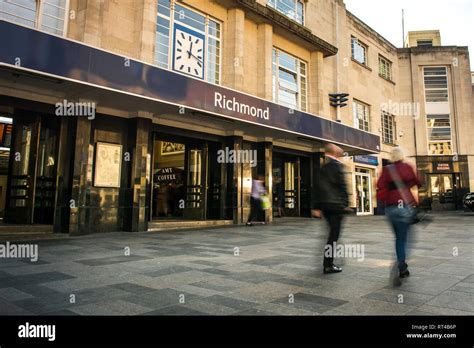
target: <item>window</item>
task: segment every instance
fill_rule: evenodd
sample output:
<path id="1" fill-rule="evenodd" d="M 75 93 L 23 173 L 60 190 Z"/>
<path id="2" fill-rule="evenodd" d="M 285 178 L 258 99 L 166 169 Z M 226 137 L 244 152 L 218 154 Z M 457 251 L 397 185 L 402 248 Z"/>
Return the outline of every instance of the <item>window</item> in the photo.
<path id="1" fill-rule="evenodd" d="M 155 64 L 166 69 L 170 69 L 171 65 L 172 38 L 173 32 L 172 30 L 174 23 L 191 29 L 204 35 L 206 39 L 206 50 L 205 54 L 206 60 L 205 78 L 209 83 L 220 84 L 221 48 L 221 24 L 208 16 L 182 6 L 173 0 L 158 0 L 158 6 L 157 23 L 156 30 L 157 30 L 155 50 Z"/>
<path id="2" fill-rule="evenodd" d="M 3 19 L 42 30 L 57 35 L 64 35 L 66 30 L 66 25 L 68 0 L 0 0 L 0 19 Z"/>
<path id="3" fill-rule="evenodd" d="M 379 75 L 384 78 L 391 81 L 392 79 L 392 62 L 391 62 L 383 57 L 381 56 L 379 56 Z"/>
<path id="4" fill-rule="evenodd" d="M 382 113 L 382 117 L 381 121 L 382 125 L 382 141 L 387 144 L 395 144 L 395 133 L 396 135 L 395 119 L 394 115 L 388 113 L 383 111 Z"/>
<path id="5" fill-rule="evenodd" d="M 302 111 L 307 111 L 307 76 L 306 63 L 286 53 L 274 48 L 273 51 L 273 100 L 278 103 L 293 109 L 299 109 Z"/>
<path id="6" fill-rule="evenodd" d="M 429 47 L 433 46 L 433 40 L 417 40 L 417 46 L 425 46 Z"/>
<path id="7" fill-rule="evenodd" d="M 445 115 L 427 115 L 428 146 L 428 150 L 430 155 L 452 155 L 451 142 L 452 142 L 451 135 L 451 126 L 450 115 L 443 114 Z"/>
<path id="8" fill-rule="evenodd" d="M 368 105 L 365 104 L 357 101 L 354 101 L 353 106 L 354 126 L 360 130 L 369 131 L 369 109 Z"/>
<path id="9" fill-rule="evenodd" d="M 426 102 L 448 102 L 448 92 L 447 71 L 447 67 L 424 67 L 424 78 L 425 96 Z"/>
<path id="10" fill-rule="evenodd" d="M 297 22 L 302 25 L 304 24 L 304 6 L 302 1 L 298 0 L 269 0 L 268 5 L 282 13 L 289 18 Z"/>
<path id="11" fill-rule="evenodd" d="M 357 39 L 358 38 L 352 37 L 352 58 L 358 62 L 364 65 L 367 65 L 367 51 L 368 47 Z"/>

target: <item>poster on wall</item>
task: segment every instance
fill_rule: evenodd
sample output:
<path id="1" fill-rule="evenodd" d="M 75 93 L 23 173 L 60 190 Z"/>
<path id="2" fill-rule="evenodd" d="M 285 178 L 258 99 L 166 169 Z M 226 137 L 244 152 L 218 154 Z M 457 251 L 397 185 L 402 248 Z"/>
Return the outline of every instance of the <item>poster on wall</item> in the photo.
<path id="1" fill-rule="evenodd" d="M 94 186 L 99 187 L 109 187 L 118 188 L 120 187 L 121 167 L 122 149 L 122 145 L 96 142 L 96 156 L 94 178 Z"/>

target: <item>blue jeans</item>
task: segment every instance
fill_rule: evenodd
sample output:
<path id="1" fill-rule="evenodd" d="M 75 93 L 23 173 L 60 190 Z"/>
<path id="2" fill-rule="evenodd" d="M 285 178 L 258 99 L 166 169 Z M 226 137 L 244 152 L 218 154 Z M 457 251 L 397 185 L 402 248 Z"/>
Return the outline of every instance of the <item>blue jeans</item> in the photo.
<path id="1" fill-rule="evenodd" d="M 414 213 L 412 209 L 405 207 L 400 207 L 395 205 L 393 206 L 387 206 L 385 209 L 385 213 L 392 226 L 395 236 L 395 244 L 398 266 L 400 272 L 405 272 L 408 266 L 406 263 L 406 255 L 407 257 L 406 248 L 407 244 L 408 234 L 413 216 Z"/>

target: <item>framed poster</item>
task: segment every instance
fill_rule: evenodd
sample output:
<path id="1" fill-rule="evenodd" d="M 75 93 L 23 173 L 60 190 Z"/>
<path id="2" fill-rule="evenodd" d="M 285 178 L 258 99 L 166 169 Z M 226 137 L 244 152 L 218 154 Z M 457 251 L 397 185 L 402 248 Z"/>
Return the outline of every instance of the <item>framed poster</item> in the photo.
<path id="1" fill-rule="evenodd" d="M 96 145 L 96 153 L 94 177 L 94 187 L 108 187 L 119 188 L 120 186 L 122 155 L 122 145 L 117 144 L 97 142 Z"/>
<path id="2" fill-rule="evenodd" d="M 170 142 L 162 141 L 161 144 L 161 150 L 160 148 L 161 155 L 174 155 L 182 153 L 184 153 L 185 145 L 183 144 Z"/>

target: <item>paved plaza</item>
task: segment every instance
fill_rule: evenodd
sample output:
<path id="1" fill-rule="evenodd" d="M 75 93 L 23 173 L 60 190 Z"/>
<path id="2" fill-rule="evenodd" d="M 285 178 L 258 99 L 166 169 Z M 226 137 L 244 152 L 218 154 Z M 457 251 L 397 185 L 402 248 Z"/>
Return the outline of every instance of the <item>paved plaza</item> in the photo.
<path id="1" fill-rule="evenodd" d="M 110 233 L 39 242 L 39 260 L 0 259 L 0 315 L 301 315 L 474 315 L 474 214 L 461 212 L 436 214 L 434 220 L 429 226 L 417 226 L 409 263 L 411 275 L 400 287 L 394 288 L 389 282 L 390 269 L 394 259 L 394 241 L 389 227 L 383 216 L 351 217 L 346 220 L 340 244 L 363 246 L 364 256 L 336 260 L 335 264 L 342 264 L 343 272 L 338 274 L 322 275 L 323 246 L 326 236 L 325 222 L 316 219 L 286 218 L 265 226 L 235 226 L 207 229 L 150 233 Z"/>

